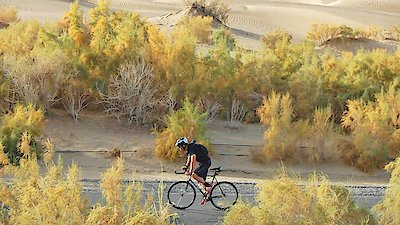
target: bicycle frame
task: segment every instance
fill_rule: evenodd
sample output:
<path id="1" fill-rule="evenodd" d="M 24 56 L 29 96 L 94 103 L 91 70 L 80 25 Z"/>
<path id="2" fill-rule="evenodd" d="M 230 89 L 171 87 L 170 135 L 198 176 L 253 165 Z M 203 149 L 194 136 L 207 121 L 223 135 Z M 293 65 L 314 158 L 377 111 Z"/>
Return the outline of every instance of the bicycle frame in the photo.
<path id="1" fill-rule="evenodd" d="M 206 197 L 207 193 L 203 189 L 199 188 L 197 184 L 193 181 L 191 174 L 188 178 L 187 182 L 194 186 L 203 196 L 204 197 Z M 214 173 L 212 174 L 207 174 L 207 177 L 212 177 L 211 184 L 214 184 L 214 181 L 217 185 L 218 181 L 215 175 L 218 175 L 221 170 L 219 169 L 221 168 L 213 168 Z M 175 171 L 176 174 L 185 174 L 186 170 L 185 172 L 177 172 Z"/>

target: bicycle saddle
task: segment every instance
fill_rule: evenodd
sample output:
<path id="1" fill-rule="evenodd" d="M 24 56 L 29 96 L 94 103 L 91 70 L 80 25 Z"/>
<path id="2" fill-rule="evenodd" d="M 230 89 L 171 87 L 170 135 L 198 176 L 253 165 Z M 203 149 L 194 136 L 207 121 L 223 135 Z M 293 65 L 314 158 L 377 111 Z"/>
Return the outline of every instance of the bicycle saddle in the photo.
<path id="1" fill-rule="evenodd" d="M 209 170 L 214 171 L 220 171 L 221 170 L 221 166 L 219 167 L 212 168 Z"/>

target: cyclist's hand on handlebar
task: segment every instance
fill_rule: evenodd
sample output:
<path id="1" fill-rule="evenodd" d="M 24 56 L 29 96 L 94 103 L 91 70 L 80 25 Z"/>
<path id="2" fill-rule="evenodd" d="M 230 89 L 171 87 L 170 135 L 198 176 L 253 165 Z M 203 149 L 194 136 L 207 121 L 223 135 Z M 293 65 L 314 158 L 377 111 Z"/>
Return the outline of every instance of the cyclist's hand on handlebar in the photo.
<path id="1" fill-rule="evenodd" d="M 184 164 L 181 168 L 181 170 L 187 171 L 185 170 L 187 170 L 187 166 L 185 165 Z"/>

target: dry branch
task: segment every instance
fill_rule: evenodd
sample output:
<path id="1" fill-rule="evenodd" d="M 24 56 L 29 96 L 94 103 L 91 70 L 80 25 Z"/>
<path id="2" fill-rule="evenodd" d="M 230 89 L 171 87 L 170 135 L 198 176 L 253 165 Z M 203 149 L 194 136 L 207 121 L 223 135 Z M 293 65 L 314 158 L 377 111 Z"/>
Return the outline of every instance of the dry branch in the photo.
<path id="1" fill-rule="evenodd" d="M 10 91 L 14 93 L 14 97 L 9 99 L 15 103 L 21 101 L 27 103 L 32 103 L 38 107 L 42 108 L 46 111 L 54 104 L 60 100 L 59 96 L 59 92 L 63 83 L 65 82 L 66 78 L 64 75 L 64 71 L 65 67 L 62 61 L 55 58 L 49 58 L 40 57 L 33 59 L 27 58 L 23 59 L 7 58 L 4 67 L 5 73 L 5 77 L 11 81 Z"/>
<path id="2" fill-rule="evenodd" d="M 230 128 L 238 128 L 239 124 L 244 120 L 246 113 L 246 111 L 244 107 L 240 102 L 239 100 L 235 99 L 234 99 L 231 106 L 230 117 Z"/>
<path id="3" fill-rule="evenodd" d="M 63 105 L 65 109 L 71 116 L 75 121 L 79 120 L 80 115 L 83 109 L 85 109 L 88 105 L 89 93 L 86 92 L 86 90 L 81 88 L 70 85 L 65 89 L 61 100 Z"/>
<path id="4" fill-rule="evenodd" d="M 162 97 L 157 97 L 157 90 L 155 85 L 154 76 L 152 68 L 142 61 L 136 64 L 127 64 L 120 67 L 117 75 L 111 78 L 108 85 L 108 93 L 104 93 L 100 92 L 101 97 L 101 101 L 105 106 L 104 111 L 114 115 L 119 121 L 122 117 L 126 117 L 129 123 L 135 122 L 137 125 L 149 122 L 150 115 L 154 110 L 155 106 L 159 104 L 163 99 Z"/>
<path id="5" fill-rule="evenodd" d="M 206 121 L 208 122 L 213 121 L 218 114 L 222 108 L 222 104 L 221 104 L 217 101 L 211 101 L 206 99 L 202 99 L 201 101 L 200 99 L 200 105 L 203 110 L 203 111 L 207 113 L 207 116 Z"/>

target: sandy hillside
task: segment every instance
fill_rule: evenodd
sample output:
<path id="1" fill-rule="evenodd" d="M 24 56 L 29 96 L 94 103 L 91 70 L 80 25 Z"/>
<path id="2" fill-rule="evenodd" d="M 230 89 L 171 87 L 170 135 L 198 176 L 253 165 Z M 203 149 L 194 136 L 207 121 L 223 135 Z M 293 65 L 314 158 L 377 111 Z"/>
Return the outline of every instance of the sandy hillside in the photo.
<path id="1" fill-rule="evenodd" d="M 294 41 L 299 41 L 305 38 L 313 23 L 327 23 L 335 25 L 345 24 L 353 28 L 365 28 L 372 26 L 390 28 L 394 25 L 400 25 L 400 0 L 277 0 L 273 1 L 261 0 L 226 0 L 231 8 L 229 14 L 228 25 L 236 36 L 242 46 L 255 49 L 260 47 L 259 37 L 274 29 L 282 29 L 293 35 Z M 80 122 L 76 123 L 61 111 L 54 111 L 49 117 L 45 137 L 52 138 L 56 145 L 56 150 L 63 155 L 65 165 L 75 160 L 83 169 L 84 177 L 93 178 L 98 178 L 99 173 L 109 166 L 113 159 L 108 157 L 107 152 L 114 147 L 120 149 L 125 157 L 128 172 L 136 172 L 142 176 L 158 176 L 162 170 L 169 173 L 179 166 L 158 160 L 153 156 L 154 138 L 147 129 L 121 125 L 112 117 L 99 113 L 85 112 Z M 227 171 L 223 174 L 230 177 L 239 177 L 247 179 L 260 179 L 272 176 L 279 167 L 279 162 L 274 163 L 258 164 L 251 159 L 251 152 L 261 148 L 264 129 L 261 125 L 243 125 L 239 130 L 230 130 L 222 120 L 210 124 L 210 137 L 216 148 L 217 154 L 213 156 L 213 166 L 222 165 Z M 176 14 L 185 7 L 182 0 L 111 0 L 111 8 L 115 10 L 120 9 L 134 11 L 163 28 L 167 28 L 172 25 L 165 20 L 167 14 Z M 14 6 L 22 19 L 37 19 L 43 22 L 59 20 L 69 8 L 70 0 L 0 0 L 1 5 Z M 287 165 L 289 170 L 298 171 L 303 176 L 315 170 L 326 173 L 333 181 L 354 181 L 368 183 L 386 183 L 390 175 L 380 170 L 369 176 L 353 168 L 345 166 L 339 163 L 327 163 L 320 165 L 311 165 L 307 164 Z M 385 48 L 395 52 L 398 42 L 362 40 L 356 41 L 328 43 L 340 50 L 347 50 Z M 86 11 L 95 6 L 97 1 L 93 0 L 81 1 L 82 9 Z"/>

